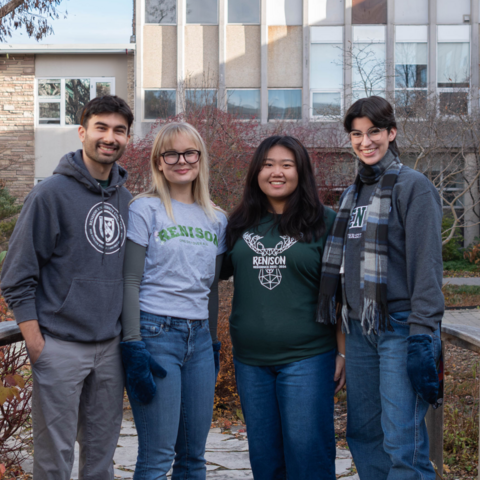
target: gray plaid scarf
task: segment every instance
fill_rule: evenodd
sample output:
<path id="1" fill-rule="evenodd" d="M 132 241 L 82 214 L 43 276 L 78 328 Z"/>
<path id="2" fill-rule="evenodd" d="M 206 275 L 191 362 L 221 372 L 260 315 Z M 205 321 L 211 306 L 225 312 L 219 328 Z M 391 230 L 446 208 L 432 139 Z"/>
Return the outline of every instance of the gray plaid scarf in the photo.
<path id="1" fill-rule="evenodd" d="M 379 182 L 370 199 L 367 221 L 363 227 L 360 275 L 360 295 L 363 300 L 363 305 L 360 317 L 364 333 L 368 334 L 391 328 L 388 315 L 387 296 L 388 232 L 388 219 L 391 208 L 392 192 L 402 165 L 399 158 L 389 149 L 381 161 L 371 167 L 359 162 L 359 173 L 354 183 L 345 192 L 324 252 L 316 320 L 321 323 L 336 324 L 336 296 L 339 280 L 341 280 L 342 302 L 342 329 L 348 332 L 348 310 L 346 298 L 344 274 L 345 250 L 345 240 L 352 212 L 356 205 L 359 189 L 361 183 L 371 184 Z"/>

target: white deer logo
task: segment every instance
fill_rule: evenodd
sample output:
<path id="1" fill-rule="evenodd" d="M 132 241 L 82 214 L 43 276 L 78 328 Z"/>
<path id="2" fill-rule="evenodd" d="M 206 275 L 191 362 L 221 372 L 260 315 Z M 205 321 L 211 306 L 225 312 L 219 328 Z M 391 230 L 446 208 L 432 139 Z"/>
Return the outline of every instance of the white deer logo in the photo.
<path id="1" fill-rule="evenodd" d="M 288 236 L 279 236 L 282 240 L 276 244 L 274 248 L 267 248 L 259 241 L 264 237 L 246 232 L 242 235 L 244 240 L 251 250 L 252 250 L 258 255 L 265 257 L 277 257 L 288 249 L 298 241 Z M 269 267 L 261 268 L 259 274 L 259 280 L 261 285 L 270 290 L 272 290 L 281 283 L 282 277 L 279 266 L 271 268 Z"/>

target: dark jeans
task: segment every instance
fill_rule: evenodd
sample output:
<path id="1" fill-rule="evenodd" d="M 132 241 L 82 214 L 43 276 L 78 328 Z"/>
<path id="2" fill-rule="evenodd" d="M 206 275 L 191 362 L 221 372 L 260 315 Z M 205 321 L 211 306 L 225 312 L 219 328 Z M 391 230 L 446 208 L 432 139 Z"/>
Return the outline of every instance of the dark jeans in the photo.
<path id="1" fill-rule="evenodd" d="M 245 365 L 234 358 L 237 386 L 246 423 L 250 457 L 254 478 L 260 480 L 335 480 L 335 439 L 333 418 L 335 385 L 334 378 L 336 350 L 330 352 L 287 364 L 267 367 Z"/>

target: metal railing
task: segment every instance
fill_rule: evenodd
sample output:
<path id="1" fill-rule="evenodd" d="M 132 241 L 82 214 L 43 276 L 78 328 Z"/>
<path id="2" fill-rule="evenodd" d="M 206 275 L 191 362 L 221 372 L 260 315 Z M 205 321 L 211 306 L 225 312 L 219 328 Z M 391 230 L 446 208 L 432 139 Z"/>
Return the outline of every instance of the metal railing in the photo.
<path id="1" fill-rule="evenodd" d="M 443 439 L 444 417 L 444 411 L 443 406 L 435 410 L 430 408 L 427 414 L 426 419 L 430 443 L 430 458 L 434 463 L 437 468 L 438 473 L 443 477 Z M 461 348 L 480 353 L 480 328 L 468 326 L 450 325 L 442 324 L 442 340 L 457 346 Z M 18 327 L 14 321 L 0 322 L 0 346 L 3 346 L 24 340 Z M 480 457 L 479 455 L 478 479 L 480 480 Z M 479 428 L 479 440 L 480 438 L 480 426 Z"/>

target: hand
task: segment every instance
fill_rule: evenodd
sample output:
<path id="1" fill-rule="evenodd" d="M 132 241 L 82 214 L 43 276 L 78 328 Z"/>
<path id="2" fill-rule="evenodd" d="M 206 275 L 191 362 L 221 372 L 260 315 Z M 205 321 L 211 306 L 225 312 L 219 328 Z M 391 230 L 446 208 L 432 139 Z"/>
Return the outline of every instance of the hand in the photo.
<path id="1" fill-rule="evenodd" d="M 345 360 L 344 358 L 337 354 L 336 359 L 336 367 L 334 376 L 334 380 L 337 384 L 334 394 L 338 393 L 344 386 L 346 381 Z"/>
<path id="2" fill-rule="evenodd" d="M 121 346 L 122 360 L 126 374 L 126 380 L 127 392 L 137 401 L 143 404 L 147 404 L 152 401 L 156 393 L 156 384 L 153 378 L 153 374 L 159 378 L 163 378 L 168 374 L 153 358 L 146 348 L 145 343 L 141 341 L 133 341 L 129 342 L 121 342 Z"/>
<path id="3" fill-rule="evenodd" d="M 42 352 L 45 345 L 45 341 L 44 337 L 40 334 L 40 338 L 36 339 L 33 343 L 31 340 L 28 344 L 26 341 L 27 352 L 28 351 L 30 359 L 32 366 L 36 363 Z"/>

